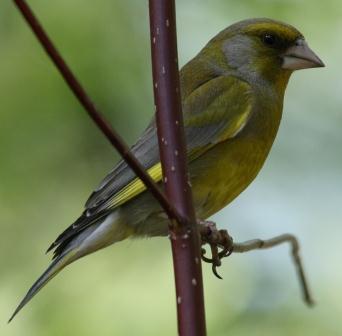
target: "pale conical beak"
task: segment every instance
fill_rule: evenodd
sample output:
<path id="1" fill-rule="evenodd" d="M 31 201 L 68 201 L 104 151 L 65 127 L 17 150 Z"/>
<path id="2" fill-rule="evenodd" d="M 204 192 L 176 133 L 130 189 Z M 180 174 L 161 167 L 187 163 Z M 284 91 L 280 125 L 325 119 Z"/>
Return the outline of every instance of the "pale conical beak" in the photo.
<path id="1" fill-rule="evenodd" d="M 287 49 L 285 53 L 282 55 L 283 61 L 282 68 L 285 69 L 292 70 L 307 69 L 307 68 L 324 67 L 325 66 L 319 57 L 310 49 L 308 45 L 304 39 L 298 39 L 295 45 Z"/>

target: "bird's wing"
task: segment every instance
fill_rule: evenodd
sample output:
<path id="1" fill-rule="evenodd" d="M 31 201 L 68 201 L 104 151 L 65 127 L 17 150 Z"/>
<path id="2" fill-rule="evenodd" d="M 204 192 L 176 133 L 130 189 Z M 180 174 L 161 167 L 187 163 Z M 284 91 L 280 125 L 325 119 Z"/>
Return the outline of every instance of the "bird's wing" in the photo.
<path id="1" fill-rule="evenodd" d="M 203 84 L 184 99 L 183 106 L 185 132 L 189 162 L 196 158 L 215 144 L 233 137 L 245 126 L 251 114 L 252 100 L 250 85 L 234 77 L 228 77 L 220 76 Z M 89 198 L 85 205 L 89 214 L 109 208 L 114 208 L 126 202 L 146 189 L 143 183 L 134 174 L 125 161 L 121 161 L 105 178 Z M 162 176 L 155 122 L 154 119 L 131 150 L 156 182 L 160 181 Z"/>
<path id="2" fill-rule="evenodd" d="M 200 156 L 206 151 L 216 144 L 234 137 L 242 130 L 250 118 L 252 106 L 250 86 L 245 82 L 233 77 L 219 76 L 204 83 L 183 99 L 183 107 L 185 131 L 189 163 Z M 51 247 L 52 248 L 62 243 L 82 230 L 100 219 L 115 208 L 135 197 L 147 188 L 128 166 L 125 161 L 120 161 L 116 167 L 108 174 L 95 191 L 91 195 L 86 203 L 86 209 L 83 215 L 71 226 L 62 233 Z M 159 182 L 162 176 L 155 122 L 152 122 L 137 142 L 131 149 L 132 152 L 143 165 L 155 182 Z"/>
<path id="3" fill-rule="evenodd" d="M 144 185 L 141 180 L 136 178 L 134 173 L 124 160 L 121 160 L 108 175 L 104 178 L 100 184 L 90 196 L 85 205 L 85 211 L 74 223 L 64 230 L 50 246 L 47 252 L 58 246 L 54 253 L 54 259 L 63 252 L 64 248 L 73 237 L 86 228 L 100 221 L 115 207 L 127 201 L 144 190 Z M 156 182 L 158 181 L 159 169 L 155 163 L 159 161 L 159 156 L 155 123 L 153 120 L 133 147 L 132 145 L 131 151 L 150 174 Z"/>
<path id="4" fill-rule="evenodd" d="M 249 84 L 234 77 L 220 76 L 205 83 L 195 90 L 184 99 L 183 107 L 185 131 L 186 135 L 188 156 L 190 162 L 205 152 L 216 144 L 235 137 L 244 127 L 247 123 L 251 115 L 252 109 L 252 91 Z"/>
<path id="5" fill-rule="evenodd" d="M 112 200 L 118 192 L 130 189 L 127 187 L 133 183 L 136 179 L 134 173 L 124 160 L 121 160 L 107 176 L 102 181 L 95 191 L 90 196 L 87 201 L 85 206 L 89 213 L 91 213 L 105 202 Z M 136 143 L 131 149 L 132 153 L 155 180 L 159 180 L 155 173 L 155 169 L 150 170 L 159 160 L 158 141 L 156 131 L 155 121 L 153 120 L 143 133 Z M 137 189 L 133 187 L 130 191 L 132 192 Z"/>

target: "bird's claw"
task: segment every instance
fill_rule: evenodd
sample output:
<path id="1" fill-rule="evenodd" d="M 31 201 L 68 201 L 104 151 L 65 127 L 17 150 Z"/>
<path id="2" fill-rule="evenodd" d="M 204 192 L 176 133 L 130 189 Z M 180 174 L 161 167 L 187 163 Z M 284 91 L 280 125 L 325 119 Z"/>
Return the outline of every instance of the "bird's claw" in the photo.
<path id="1" fill-rule="evenodd" d="M 209 244 L 211 251 L 211 258 L 205 257 L 206 251 L 203 247 L 201 255 L 203 261 L 212 264 L 212 270 L 215 276 L 222 280 L 222 278 L 217 271 L 217 267 L 221 266 L 221 259 L 230 255 L 233 251 L 233 240 L 226 230 L 217 230 L 215 222 L 205 221 L 199 221 L 202 245 Z M 221 251 L 218 250 L 221 249 Z"/>

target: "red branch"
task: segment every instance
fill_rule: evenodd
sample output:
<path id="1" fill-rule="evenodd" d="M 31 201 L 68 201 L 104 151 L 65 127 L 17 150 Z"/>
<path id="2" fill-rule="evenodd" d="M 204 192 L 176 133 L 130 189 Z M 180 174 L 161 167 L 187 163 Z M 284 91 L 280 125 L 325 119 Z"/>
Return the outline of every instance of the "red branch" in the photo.
<path id="1" fill-rule="evenodd" d="M 168 201 L 168 200 L 164 194 L 158 187 L 147 173 L 144 168 L 131 152 L 128 146 L 109 124 L 97 109 L 81 85 L 51 41 L 45 32 L 43 28 L 31 10 L 27 3 L 23 0 L 13 0 L 45 50 L 76 97 L 88 113 L 90 117 L 96 124 L 110 142 L 117 150 L 130 167 L 143 182 L 149 190 L 161 205 L 170 218 L 173 218 L 180 222 L 184 221 L 184 218 L 180 216 L 173 206 Z"/>
<path id="2" fill-rule="evenodd" d="M 159 145 L 164 178 L 164 185 L 167 196 L 182 217 L 189 220 L 184 223 L 173 223 L 170 229 L 173 257 L 177 299 L 178 325 L 179 335 L 186 336 L 202 336 L 206 333 L 202 274 L 201 265 L 200 244 L 187 169 L 186 150 L 182 115 L 178 65 L 175 8 L 174 0 L 149 0 L 152 59 L 155 103 L 157 112 L 157 121 Z"/>
<path id="3" fill-rule="evenodd" d="M 177 60 L 177 48 L 174 0 L 150 0 L 151 36 L 155 101 L 157 108 L 158 135 L 167 199 L 136 158 L 131 153 L 129 148 L 100 113 L 58 52 L 27 4 L 24 0 L 13 0 L 49 56 L 76 97 L 100 129 L 154 196 L 159 202 L 174 224 L 171 229 L 171 237 L 176 285 L 179 334 L 183 336 L 201 336 L 206 335 L 200 248 L 200 243 L 196 223 L 195 214 L 192 203 L 191 190 L 187 176 L 186 156 L 180 94 L 179 89 L 179 76 Z"/>

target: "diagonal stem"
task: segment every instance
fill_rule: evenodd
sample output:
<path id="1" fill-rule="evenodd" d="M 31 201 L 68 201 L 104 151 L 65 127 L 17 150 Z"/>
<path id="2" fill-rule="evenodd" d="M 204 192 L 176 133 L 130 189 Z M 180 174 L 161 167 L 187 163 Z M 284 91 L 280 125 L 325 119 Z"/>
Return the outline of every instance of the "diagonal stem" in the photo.
<path id="1" fill-rule="evenodd" d="M 149 175 L 141 164 L 131 152 L 128 146 L 110 125 L 108 121 L 103 117 L 64 60 L 44 30 L 27 3 L 23 0 L 13 0 L 28 24 L 52 61 L 58 69 L 63 78 L 78 100 L 88 113 L 88 114 L 110 142 L 117 150 L 130 167 L 141 180 L 157 200 L 169 217 L 177 220 L 177 222 L 182 222 L 186 219 L 182 216 L 181 217 L 172 204 L 170 203 L 165 195 Z"/>

